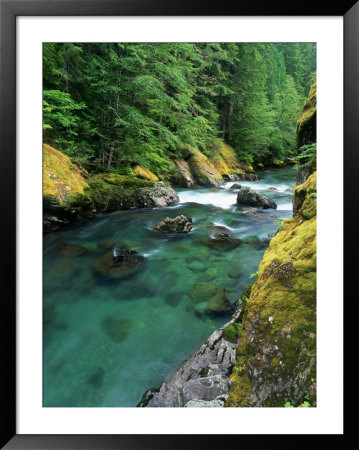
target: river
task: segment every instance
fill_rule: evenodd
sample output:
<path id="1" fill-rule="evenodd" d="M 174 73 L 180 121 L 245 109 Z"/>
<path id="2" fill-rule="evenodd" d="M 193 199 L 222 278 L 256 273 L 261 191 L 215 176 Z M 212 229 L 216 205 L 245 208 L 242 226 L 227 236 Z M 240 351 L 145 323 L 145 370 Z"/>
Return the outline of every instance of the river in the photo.
<path id="1" fill-rule="evenodd" d="M 268 238 L 275 234 L 281 220 L 292 216 L 292 188 L 295 183 L 296 172 L 292 167 L 262 172 L 260 181 L 240 181 L 240 185 L 251 187 L 272 197 L 278 205 L 277 210 L 257 210 L 236 205 L 236 194 L 231 187 L 234 183 L 229 182 L 219 188 L 176 189 L 181 203 L 172 207 L 147 210 L 119 211 L 67 227 L 44 236 L 44 304 L 51 316 L 44 327 L 43 340 L 43 405 L 63 407 L 135 407 L 146 390 L 169 378 L 211 333 L 229 320 L 230 313 L 215 317 L 196 314 L 188 294 L 197 282 L 204 281 L 224 288 L 232 303 L 236 301 L 253 276 L 268 244 Z M 147 257 L 147 262 L 143 269 L 130 278 L 116 281 L 103 280 L 93 272 L 93 263 L 105 253 L 98 248 L 98 243 L 109 239 L 115 240 Z M 152 230 L 153 226 L 168 216 L 173 217 L 184 213 L 193 219 L 193 230 L 185 236 L 168 236 Z M 243 241 L 233 250 L 223 252 L 209 248 L 204 243 L 205 239 L 223 228 Z M 86 254 L 70 258 L 61 255 L 56 247 L 62 243 L 79 244 L 89 248 Z M 123 325 L 122 335 L 111 332 L 111 325 L 118 323 Z M 267 190 L 273 186 L 278 190 Z"/>

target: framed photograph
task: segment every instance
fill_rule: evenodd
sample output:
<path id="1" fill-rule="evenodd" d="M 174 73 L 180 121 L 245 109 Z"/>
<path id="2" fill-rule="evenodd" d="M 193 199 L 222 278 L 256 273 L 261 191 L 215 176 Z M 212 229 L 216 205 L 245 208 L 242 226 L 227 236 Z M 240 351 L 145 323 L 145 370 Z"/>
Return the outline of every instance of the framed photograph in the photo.
<path id="1" fill-rule="evenodd" d="M 189 2 L 135 1 L 1 1 L 1 163 L 4 198 L 3 281 L 4 382 L 2 390 L 5 413 L 1 444 L 6 448 L 177 448 L 237 443 L 238 438 L 248 441 L 298 436 L 302 439 L 317 437 L 344 438 L 344 407 L 343 288 L 355 277 L 352 270 L 343 271 L 343 213 L 347 202 L 347 228 L 356 223 L 348 214 L 358 157 L 354 151 L 358 136 L 358 4 L 352 0 L 330 7 L 319 2 L 290 5 L 280 2 L 215 6 Z M 346 419 L 346 434 L 353 423 Z M 355 248 L 352 239 L 347 254 Z"/>

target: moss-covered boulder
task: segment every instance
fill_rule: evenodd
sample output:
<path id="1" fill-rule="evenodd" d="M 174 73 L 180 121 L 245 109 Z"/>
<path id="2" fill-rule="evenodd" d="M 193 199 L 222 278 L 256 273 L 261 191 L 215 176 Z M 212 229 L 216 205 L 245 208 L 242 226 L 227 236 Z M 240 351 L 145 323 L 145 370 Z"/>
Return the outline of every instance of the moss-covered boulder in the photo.
<path id="1" fill-rule="evenodd" d="M 83 194 L 90 188 L 84 176 L 87 176 L 87 172 L 72 163 L 70 159 L 63 153 L 44 143 L 43 148 L 43 196 L 53 198 L 60 204 L 66 204 L 69 199 L 75 194 Z"/>
<path id="2" fill-rule="evenodd" d="M 159 181 L 159 178 L 152 172 L 148 169 L 138 164 L 136 164 L 130 169 L 132 170 L 132 174 L 136 176 L 141 179 L 157 182 Z"/>
<path id="3" fill-rule="evenodd" d="M 191 172 L 191 170 L 187 161 L 179 159 L 176 159 L 171 161 L 174 168 L 170 178 L 170 181 L 175 185 L 183 187 L 190 187 L 194 185 L 195 181 Z"/>
<path id="4" fill-rule="evenodd" d="M 216 186 L 220 185 L 223 181 L 222 175 L 220 174 L 210 160 L 202 153 L 196 149 L 192 149 L 191 152 L 192 152 L 188 162 L 189 167 L 191 171 L 192 175 L 196 182 L 198 184 L 206 186 Z"/>
<path id="5" fill-rule="evenodd" d="M 317 91 L 316 81 L 312 86 L 309 93 L 308 97 L 299 116 L 297 123 L 297 149 L 304 145 L 310 144 L 316 142 L 316 119 L 317 101 L 316 97 Z"/>
<path id="6" fill-rule="evenodd" d="M 316 177 L 314 173 L 305 184 L 296 188 L 295 193 L 298 211 L 295 217 L 283 221 L 277 234 L 271 241 L 258 268 L 258 275 L 252 287 L 244 314 L 237 350 L 236 363 L 231 376 L 231 387 L 226 406 L 283 406 L 288 401 L 297 407 L 309 393 L 313 393 L 309 403 L 315 405 L 315 391 L 313 385 L 316 374 L 316 244 L 315 185 Z"/>
<path id="7" fill-rule="evenodd" d="M 163 182 L 156 182 L 139 179 L 133 176 L 118 175 L 111 173 L 96 174 L 88 180 L 91 191 L 91 199 L 96 210 L 102 212 L 124 209 L 148 208 L 169 206 L 178 203 L 179 199 L 176 193 L 170 186 L 166 186 Z"/>
<path id="8" fill-rule="evenodd" d="M 84 204 L 88 204 L 88 194 L 90 189 L 86 179 L 87 173 L 85 170 L 73 164 L 69 158 L 61 152 L 44 143 L 43 148 L 43 194 L 44 216 L 43 222 L 45 231 L 55 230 L 60 226 L 86 217 L 86 214 L 76 208 L 72 208 L 72 202 L 80 202 Z"/>
<path id="9" fill-rule="evenodd" d="M 253 173 L 253 167 L 249 164 L 239 160 L 237 155 L 234 149 L 230 146 L 219 139 L 217 139 L 210 145 L 208 149 L 211 155 L 209 158 L 214 166 L 224 179 L 237 179 L 246 174 L 247 173 Z"/>

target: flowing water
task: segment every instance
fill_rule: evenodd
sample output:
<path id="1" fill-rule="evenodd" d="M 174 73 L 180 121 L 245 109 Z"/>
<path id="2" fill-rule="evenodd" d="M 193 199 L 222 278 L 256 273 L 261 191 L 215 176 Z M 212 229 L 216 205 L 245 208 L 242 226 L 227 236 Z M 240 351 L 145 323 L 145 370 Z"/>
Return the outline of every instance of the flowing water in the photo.
<path id="1" fill-rule="evenodd" d="M 225 289 L 230 302 L 235 302 L 251 280 L 250 275 L 255 272 L 267 246 L 268 238 L 274 235 L 279 225 L 279 220 L 292 216 L 292 192 L 290 187 L 294 185 L 296 173 L 291 167 L 263 173 L 260 181 L 252 182 L 245 181 L 239 182 L 242 186 L 249 186 L 272 197 L 278 205 L 277 210 L 257 210 L 236 205 L 236 194 L 231 187 L 234 183 L 230 182 L 219 188 L 176 189 L 181 201 L 174 207 L 145 210 L 121 211 L 106 215 L 48 234 L 44 238 L 44 315 L 45 321 L 43 338 L 43 406 L 80 407 L 98 406 L 135 407 L 145 391 L 169 378 L 212 332 L 230 319 L 230 313 L 215 317 L 196 313 L 189 293 L 196 283 L 204 281 Z M 98 243 L 111 239 L 147 257 L 147 262 L 141 270 L 131 277 L 120 280 L 105 280 L 93 271 L 93 263 L 108 251 L 99 249 Z M 180 213 L 192 217 L 194 228 L 188 235 L 172 236 L 153 231 L 152 226 L 169 216 L 174 217 Z M 205 239 L 219 231 L 226 231 L 243 240 L 239 246 L 229 251 L 219 251 L 204 246 Z M 72 257 L 61 255 L 57 247 L 60 243 L 79 244 L 89 249 L 85 254 Z M 267 190 L 273 186 L 278 190 Z"/>

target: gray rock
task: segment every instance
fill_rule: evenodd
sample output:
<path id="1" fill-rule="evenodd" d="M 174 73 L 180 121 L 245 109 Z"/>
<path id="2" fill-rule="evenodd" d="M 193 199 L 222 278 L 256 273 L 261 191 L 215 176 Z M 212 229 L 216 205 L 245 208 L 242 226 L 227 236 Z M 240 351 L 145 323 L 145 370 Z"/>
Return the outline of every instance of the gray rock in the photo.
<path id="1" fill-rule="evenodd" d="M 188 233 L 192 228 L 192 219 L 189 217 L 184 215 L 180 215 L 172 219 L 168 217 L 166 219 L 158 224 L 153 228 L 156 230 L 163 231 L 173 233 Z"/>
<path id="2" fill-rule="evenodd" d="M 157 389 L 151 389 L 144 394 L 138 407 L 222 407 L 228 395 L 229 387 L 229 376 L 236 360 L 236 344 L 229 342 L 222 338 L 223 331 L 228 325 L 237 320 L 242 310 L 239 302 L 230 322 L 212 333 L 208 339 L 203 343 L 199 349 L 173 376 L 169 382 L 165 382 Z"/>
<path id="3" fill-rule="evenodd" d="M 186 403 L 184 407 L 223 407 L 227 398 L 228 398 L 228 395 L 222 395 L 220 396 L 219 396 L 215 399 L 210 401 L 200 400 L 198 399 L 194 400 L 190 400 L 190 401 Z"/>
<path id="4" fill-rule="evenodd" d="M 156 182 L 152 187 L 140 188 L 140 195 L 139 204 L 135 207 L 163 207 L 170 206 L 178 202 L 179 202 L 179 198 L 174 189 L 169 186 L 167 186 L 162 182 Z"/>
<path id="5" fill-rule="evenodd" d="M 252 189 L 247 187 L 242 187 L 239 191 L 237 195 L 237 203 L 252 206 L 260 207 L 264 209 L 272 208 L 275 209 L 277 208 L 277 204 L 268 196 L 264 194 L 260 194 Z"/>

